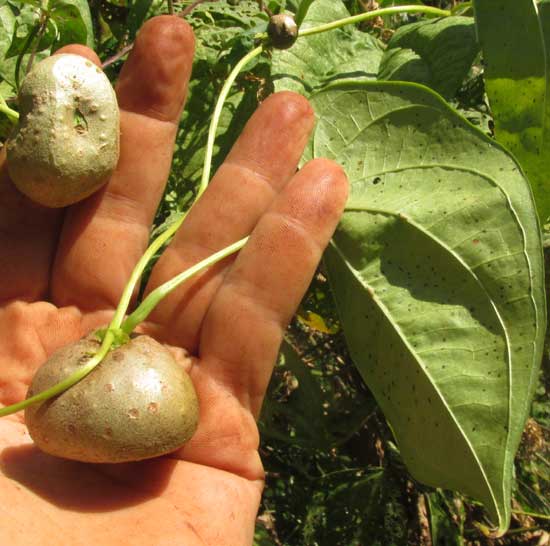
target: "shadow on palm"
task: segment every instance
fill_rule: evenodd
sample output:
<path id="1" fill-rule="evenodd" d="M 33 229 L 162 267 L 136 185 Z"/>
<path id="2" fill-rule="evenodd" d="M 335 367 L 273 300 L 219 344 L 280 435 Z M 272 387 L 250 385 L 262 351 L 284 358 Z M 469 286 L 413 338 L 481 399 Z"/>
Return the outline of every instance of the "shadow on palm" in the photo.
<path id="1" fill-rule="evenodd" d="M 53 457 L 41 451 L 33 445 L 21 445 L 5 448 L 0 454 L 0 465 L 5 476 L 15 481 L 48 502 L 65 509 L 80 512 L 108 512 L 137 505 L 162 495 L 168 484 L 174 469 L 178 461 L 165 457 L 153 460 L 117 465 L 105 465 L 84 463 Z"/>

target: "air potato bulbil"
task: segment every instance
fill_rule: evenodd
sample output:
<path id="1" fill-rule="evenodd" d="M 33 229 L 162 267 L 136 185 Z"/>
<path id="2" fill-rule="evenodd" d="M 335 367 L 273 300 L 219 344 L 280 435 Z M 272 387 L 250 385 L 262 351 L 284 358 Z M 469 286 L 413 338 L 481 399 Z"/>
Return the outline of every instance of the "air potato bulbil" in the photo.
<path id="1" fill-rule="evenodd" d="M 52 55 L 36 64 L 26 77 L 21 87 L 19 95 L 20 115 L 19 123 L 7 144 L 7 158 L 9 174 L 17 188 L 35 202 L 48 207 L 63 207 L 84 199 L 100 188 L 107 180 L 117 164 L 119 156 L 119 111 L 115 93 L 108 79 L 99 67 L 81 56 L 70 54 Z"/>
<path id="2" fill-rule="evenodd" d="M 191 438 L 198 424 L 199 411 L 198 400 L 191 379 L 166 348 L 148 336 L 139 335 L 126 344 L 111 351 L 99 365 L 78 383 L 54 398 L 29 406 L 25 411 L 25 420 L 31 436 L 40 449 L 52 455 L 85 462 L 102 463 L 115 463 L 135 461 L 162 455 L 176 450 Z M 83 366 L 98 349 L 100 342 L 90 336 L 55 352 L 36 373 L 31 384 L 27 398 L 53 386 Z"/>

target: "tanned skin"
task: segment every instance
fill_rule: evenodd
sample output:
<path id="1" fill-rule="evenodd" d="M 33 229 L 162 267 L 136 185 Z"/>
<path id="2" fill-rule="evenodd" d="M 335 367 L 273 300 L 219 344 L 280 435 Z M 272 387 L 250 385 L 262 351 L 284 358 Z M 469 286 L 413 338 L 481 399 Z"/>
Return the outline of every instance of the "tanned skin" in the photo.
<path id="1" fill-rule="evenodd" d="M 308 285 L 341 215 L 347 196 L 347 180 L 341 168 L 328 160 L 312 160 L 296 174 L 298 162 L 313 126 L 315 117 L 306 99 L 287 92 L 272 95 L 258 108 L 184 225 L 153 270 L 148 291 L 225 246 L 251 233 L 250 241 L 242 251 L 178 290 L 161 303 L 141 329 L 169 346 L 188 369 L 199 395 L 201 416 L 196 435 L 183 449 L 169 456 L 138 463 L 115 465 L 92 465 L 50 457 L 33 446 L 20 413 L 0 420 L 0 544 L 43 546 L 124 546 L 250 546 L 264 482 L 256 422 L 284 331 Z M 190 27 L 177 17 L 163 16 L 149 20 L 143 27 L 118 81 L 117 92 L 121 113 L 121 154 L 119 165 L 105 189 L 86 200 L 65 210 L 45 209 L 31 203 L 14 189 L 6 173 L 5 154 L 0 154 L 0 402 L 6 406 L 24 398 L 35 369 L 56 350 L 109 321 L 131 271 L 147 245 L 152 221 L 169 174 L 178 121 L 183 107 L 193 59 L 194 41 Z M 62 51 L 80 54 L 99 64 L 96 54 L 82 46 L 68 46 Z"/>

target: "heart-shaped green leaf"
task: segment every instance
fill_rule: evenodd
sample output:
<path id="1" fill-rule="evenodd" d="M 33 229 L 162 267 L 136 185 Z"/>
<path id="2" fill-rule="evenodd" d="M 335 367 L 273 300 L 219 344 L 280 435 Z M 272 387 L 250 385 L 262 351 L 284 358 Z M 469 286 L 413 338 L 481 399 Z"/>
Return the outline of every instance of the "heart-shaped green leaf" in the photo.
<path id="1" fill-rule="evenodd" d="M 352 187 L 344 216 L 325 257 L 346 336 L 355 362 L 391 424 L 403 456 L 413 476 L 430 485 L 459 490 L 483 501 L 502 534 L 509 524 L 513 460 L 527 415 L 540 361 L 546 320 L 544 303 L 542 249 L 539 228 L 530 189 L 516 162 L 500 147 L 458 115 L 438 95 L 419 85 L 400 83 L 350 82 L 319 93 L 312 99 L 318 122 L 306 157 L 332 157 L 345 167 Z"/>

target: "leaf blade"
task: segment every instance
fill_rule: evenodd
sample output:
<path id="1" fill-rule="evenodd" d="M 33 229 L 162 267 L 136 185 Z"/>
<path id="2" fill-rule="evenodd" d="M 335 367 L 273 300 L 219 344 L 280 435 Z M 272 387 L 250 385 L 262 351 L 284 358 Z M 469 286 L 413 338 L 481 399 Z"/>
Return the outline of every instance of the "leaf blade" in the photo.
<path id="1" fill-rule="evenodd" d="M 319 120 L 307 157 L 331 156 L 345 166 L 353 188 L 343 219 L 326 257 L 346 335 L 356 364 L 392 424 L 409 468 L 417 478 L 433 485 L 460 489 L 484 500 L 502 530 L 508 525 L 513 456 L 520 438 L 534 384 L 533 378 L 539 362 L 545 321 L 541 242 L 531 196 L 517 165 L 499 147 L 453 112 L 437 95 L 418 85 L 364 82 L 340 84 L 312 98 Z M 408 370 L 406 379 L 390 372 L 379 362 L 384 350 L 391 363 Z M 418 452 L 418 437 L 425 436 L 433 443 L 428 454 Z M 464 378 L 449 371 L 451 362 L 460 362 Z M 496 274 L 504 269 L 510 273 L 509 279 L 502 279 Z M 480 413 L 478 401 L 483 401 L 489 410 Z M 413 422 L 404 409 L 417 414 Z"/>
<path id="2" fill-rule="evenodd" d="M 73 43 L 81 43 L 93 49 L 94 47 L 94 35 L 92 19 L 89 4 L 84 0 L 53 0 L 50 5 L 51 13 L 59 28 L 59 36 L 54 48 L 58 49 L 66 45 Z"/>

